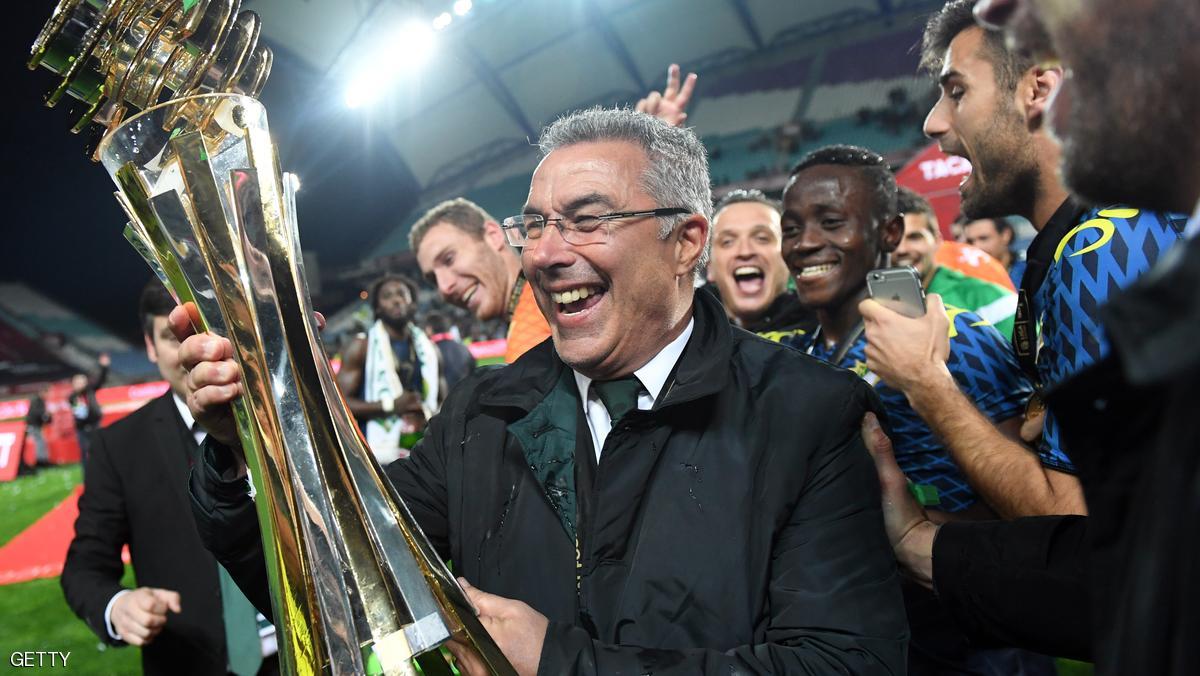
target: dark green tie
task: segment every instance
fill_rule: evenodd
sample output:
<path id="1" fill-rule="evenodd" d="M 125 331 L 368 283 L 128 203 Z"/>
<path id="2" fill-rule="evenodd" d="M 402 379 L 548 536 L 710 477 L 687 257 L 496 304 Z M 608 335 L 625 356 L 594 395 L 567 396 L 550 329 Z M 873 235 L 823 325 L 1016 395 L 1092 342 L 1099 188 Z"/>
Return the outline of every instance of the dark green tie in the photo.
<path id="1" fill-rule="evenodd" d="M 642 388 L 641 384 L 635 376 L 631 375 L 620 379 L 605 381 L 593 381 L 593 387 L 607 410 L 614 425 L 628 412 L 637 408 L 638 393 Z"/>
<path id="2" fill-rule="evenodd" d="M 256 617 L 257 613 L 253 606 L 237 586 L 225 568 L 218 564 L 224 623 L 230 672 L 239 676 L 252 676 L 257 673 L 262 661 L 262 644 L 259 636 Z"/>

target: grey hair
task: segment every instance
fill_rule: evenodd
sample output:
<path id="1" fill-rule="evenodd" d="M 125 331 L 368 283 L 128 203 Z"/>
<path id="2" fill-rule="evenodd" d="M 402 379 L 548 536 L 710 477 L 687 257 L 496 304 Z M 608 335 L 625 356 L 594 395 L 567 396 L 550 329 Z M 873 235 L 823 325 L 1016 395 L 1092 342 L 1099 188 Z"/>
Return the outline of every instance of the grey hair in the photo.
<path id="1" fill-rule="evenodd" d="M 647 157 L 647 165 L 642 177 L 642 187 L 656 202 L 660 208 L 681 207 L 703 216 L 712 223 L 712 198 L 706 149 L 692 130 L 673 126 L 653 116 L 628 109 L 589 108 L 562 116 L 543 130 L 537 143 L 543 158 L 557 149 L 582 143 L 609 141 L 628 141 L 642 148 Z M 678 225 L 689 217 L 685 215 L 660 218 L 659 238 L 666 239 Z M 710 246 L 707 241 L 693 272 L 699 277 L 708 261 Z M 712 233 L 710 226 L 708 233 L 710 241 Z"/>

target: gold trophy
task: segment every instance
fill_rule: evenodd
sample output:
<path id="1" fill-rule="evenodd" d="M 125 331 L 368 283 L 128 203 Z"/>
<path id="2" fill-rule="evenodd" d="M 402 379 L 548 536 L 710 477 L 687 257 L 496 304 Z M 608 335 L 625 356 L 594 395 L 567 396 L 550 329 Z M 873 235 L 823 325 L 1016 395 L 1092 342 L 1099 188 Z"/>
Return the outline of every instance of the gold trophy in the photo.
<path id="1" fill-rule="evenodd" d="M 83 113 L 72 129 L 94 128 L 100 140 L 93 153 L 119 186 L 115 196 L 129 218 L 124 235 L 180 302 L 195 302 L 205 329 L 230 339 L 242 370 L 244 392 L 233 408 L 254 487 L 284 674 L 415 674 L 414 660 L 425 674 L 452 673 L 440 646 L 451 639 L 474 651 L 493 674 L 516 673 L 479 622 L 464 594 L 376 463 L 337 389 L 309 301 L 296 226 L 294 177 L 280 171 L 263 106 L 251 96 L 263 86 L 271 61 L 269 49 L 257 48 L 258 17 L 238 10 L 238 0 L 62 0 L 34 46 L 30 67 L 43 65 L 63 77 L 46 98 L 49 106 L 68 96 L 81 102 Z"/>

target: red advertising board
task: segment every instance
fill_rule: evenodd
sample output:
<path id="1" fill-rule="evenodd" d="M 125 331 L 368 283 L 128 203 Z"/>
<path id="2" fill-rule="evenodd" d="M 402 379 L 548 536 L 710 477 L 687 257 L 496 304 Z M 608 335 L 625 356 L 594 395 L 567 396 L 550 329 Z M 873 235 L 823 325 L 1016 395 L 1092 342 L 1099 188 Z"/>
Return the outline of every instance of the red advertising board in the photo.
<path id="1" fill-rule="evenodd" d="M 961 199 L 958 188 L 962 181 L 972 170 L 970 163 L 964 158 L 946 155 L 938 147 L 937 143 L 933 143 L 913 157 L 896 175 L 897 183 L 913 190 L 927 199 L 935 211 L 943 237 L 948 240 L 953 239 L 950 233 L 949 226 L 959 215 Z"/>
<path id="2" fill-rule="evenodd" d="M 74 419 L 68 401 L 72 390 L 68 382 L 53 384 L 44 395 L 50 421 L 42 429 L 50 463 L 63 464 L 80 461 L 80 452 Z M 110 387 L 97 390 L 96 397 L 102 412 L 101 426 L 107 426 L 138 409 L 148 401 L 165 393 L 170 386 L 164 380 L 148 383 Z M 20 428 L 20 435 L 11 443 L 20 444 L 24 438 L 25 418 L 29 405 L 29 399 L 0 401 L 0 459 L 4 459 L 4 444 L 8 437 L 2 436 Z M 21 454 L 21 447 L 9 452 L 16 460 L 10 466 L 0 463 L 0 482 L 15 478 Z M 35 449 L 31 438 L 24 443 L 24 453 L 30 466 L 35 462 Z"/>
<path id="3" fill-rule="evenodd" d="M 97 400 L 101 407 L 103 414 L 100 426 L 106 426 L 120 419 L 138 409 L 148 401 L 164 394 L 169 388 L 169 384 L 165 381 L 152 382 L 133 385 L 104 388 L 97 391 Z"/>
<path id="4" fill-rule="evenodd" d="M 9 481 L 16 479 L 22 460 L 25 438 L 25 421 L 6 422 L 0 423 L 0 482 Z"/>

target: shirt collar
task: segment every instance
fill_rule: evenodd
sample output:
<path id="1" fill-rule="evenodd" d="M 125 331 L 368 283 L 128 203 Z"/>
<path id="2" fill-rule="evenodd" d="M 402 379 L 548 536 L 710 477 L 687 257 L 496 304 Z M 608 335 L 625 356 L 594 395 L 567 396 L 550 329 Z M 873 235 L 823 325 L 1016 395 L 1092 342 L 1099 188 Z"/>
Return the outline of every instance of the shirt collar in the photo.
<path id="1" fill-rule="evenodd" d="M 648 362 L 643 366 L 635 371 L 634 375 L 650 395 L 651 400 L 657 401 L 660 393 L 684 350 L 693 331 L 695 321 L 693 316 L 679 336 L 667 345 Z M 580 394 L 581 400 L 587 402 L 588 392 L 592 379 L 578 372 L 573 370 L 574 377 Z"/>
<path id="2" fill-rule="evenodd" d="M 173 393 L 173 400 L 181 417 L 183 420 L 187 429 L 191 431 L 195 423 L 195 420 L 186 404 L 178 394 Z"/>

